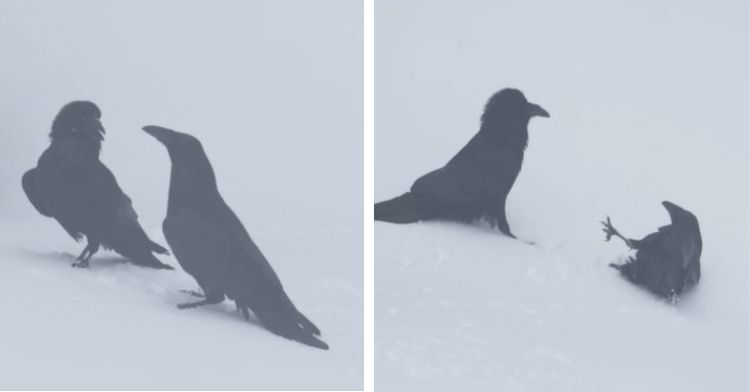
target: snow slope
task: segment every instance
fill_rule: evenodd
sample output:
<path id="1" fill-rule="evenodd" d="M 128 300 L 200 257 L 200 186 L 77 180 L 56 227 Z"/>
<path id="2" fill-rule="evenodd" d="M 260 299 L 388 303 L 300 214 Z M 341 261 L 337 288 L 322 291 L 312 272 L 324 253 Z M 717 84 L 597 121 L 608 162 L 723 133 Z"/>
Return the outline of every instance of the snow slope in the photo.
<path id="1" fill-rule="evenodd" d="M 362 115 L 361 4 L 345 1 L 181 1 L 61 2 L 0 0 L 0 45 L 4 53 L 0 68 L 0 135 L 4 138 L 0 150 L 0 335 L 0 389 L 360 389 L 363 381 L 362 207 Z M 178 290 L 198 288 L 172 257 L 160 257 L 176 271 L 155 271 L 134 267 L 108 251 L 93 257 L 91 270 L 75 270 L 68 265 L 83 247 L 68 237 L 55 221 L 40 216 L 26 200 L 19 183 L 22 173 L 33 166 L 45 147 L 52 118 L 65 103 L 75 99 L 91 99 L 101 107 L 107 132 L 101 156 L 133 201 L 141 223 L 152 238 L 166 245 L 160 227 L 166 212 L 170 163 L 165 148 L 139 129 L 146 124 L 157 124 L 190 133 L 201 139 L 216 172 L 219 189 L 271 263 L 297 307 L 319 326 L 332 350 L 325 352 L 279 338 L 238 315 L 230 303 L 186 311 L 175 309 L 176 303 L 193 300 Z"/>
<path id="2" fill-rule="evenodd" d="M 551 119 L 532 119 L 524 167 L 508 201 L 510 227 L 516 235 L 537 245 L 510 240 L 484 227 L 444 223 L 425 223 L 402 226 L 375 222 L 376 389 L 387 390 L 440 391 L 748 391 L 748 353 L 748 38 L 747 3 L 738 1 L 703 6 L 700 2 L 592 1 L 558 2 L 379 2 L 376 8 L 376 70 L 375 201 L 402 194 L 418 176 L 445 163 L 477 130 L 482 107 L 489 96 L 504 86 L 516 86 L 551 113 Z M 620 232 L 638 239 L 670 220 L 659 202 L 668 199 L 696 213 L 703 233 L 702 280 L 697 289 L 673 307 L 625 282 L 607 264 L 628 256 L 622 242 L 604 242 L 598 221 L 609 215 Z"/>

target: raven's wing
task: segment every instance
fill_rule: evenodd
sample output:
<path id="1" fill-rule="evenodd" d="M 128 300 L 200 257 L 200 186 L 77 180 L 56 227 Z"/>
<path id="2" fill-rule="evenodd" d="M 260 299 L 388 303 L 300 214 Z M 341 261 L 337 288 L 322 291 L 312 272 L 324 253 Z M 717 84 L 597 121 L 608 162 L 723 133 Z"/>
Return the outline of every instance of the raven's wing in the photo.
<path id="1" fill-rule="evenodd" d="M 238 304 L 238 308 L 251 308 L 266 326 L 275 333 L 298 340 L 293 332 L 287 333 L 274 327 L 274 320 L 292 331 L 297 331 L 303 336 L 307 334 L 320 335 L 320 330 L 295 307 L 285 292 L 279 278 L 257 246 L 250 238 L 242 224 L 233 212 L 223 201 L 210 211 L 199 211 L 184 209 L 168 214 L 163 227 L 165 236 L 182 267 L 195 278 L 204 290 L 208 290 L 212 287 L 219 288 Z M 288 320 L 286 325 L 280 320 Z"/>
<path id="2" fill-rule="evenodd" d="M 669 257 L 680 261 L 682 268 L 687 268 L 690 264 L 695 262 L 699 259 L 702 248 L 702 242 L 699 233 L 690 233 L 687 228 L 681 227 L 677 227 L 673 224 L 659 228 L 660 240 L 658 244 L 661 252 Z"/>
<path id="3" fill-rule="evenodd" d="M 49 212 L 44 200 L 44 196 L 37 185 L 37 168 L 27 171 L 22 178 L 22 186 L 28 198 L 37 211 L 43 215 L 49 217 L 54 216 Z"/>
<path id="4" fill-rule="evenodd" d="M 250 307 L 263 324 L 271 331 L 284 337 L 302 342 L 319 348 L 328 349 L 328 345 L 313 336 L 321 334 L 320 329 L 298 310 L 285 292 L 277 275 L 265 257 L 250 237 L 240 220 L 222 199 L 221 202 L 222 222 L 242 248 L 244 256 L 242 264 L 238 266 L 238 275 L 260 272 L 261 282 L 256 277 L 250 281 L 250 285 L 257 285 L 259 290 L 248 287 L 244 281 L 230 293 L 240 305 Z M 252 298 L 245 297 L 248 293 L 252 293 Z"/>
<path id="5" fill-rule="evenodd" d="M 138 221 L 138 216 L 133 208 L 131 199 L 122 191 L 113 174 L 105 165 L 100 162 L 96 162 L 89 185 L 90 187 L 89 192 L 92 192 L 92 200 L 103 213 L 113 216 L 119 224 L 129 227 L 140 227 Z"/>
<path id="6" fill-rule="evenodd" d="M 219 210 L 221 218 L 221 223 L 225 225 L 225 228 L 229 233 L 237 242 L 241 248 L 246 258 L 242 259 L 246 263 L 251 263 L 258 267 L 266 280 L 271 284 L 281 289 L 281 284 L 280 280 L 268 261 L 254 242 L 250 237 L 244 226 L 236 215 L 226 203 L 222 200 Z"/>
<path id="7" fill-rule="evenodd" d="M 151 252 L 165 254 L 170 253 L 163 247 L 150 240 L 138 221 L 138 216 L 133 207 L 131 199 L 123 192 L 111 171 L 100 161 L 96 161 L 91 171 L 91 178 L 88 184 L 87 196 L 90 203 L 98 224 L 102 229 L 99 233 L 103 235 L 101 239 L 103 244 L 132 259 L 137 264 L 148 264 L 157 263 L 149 256 Z"/>
<path id="8" fill-rule="evenodd" d="M 469 205 L 473 203 L 497 197 L 504 197 L 511 189 L 520 171 L 523 159 L 523 152 L 507 148 L 499 149 L 481 149 L 477 153 L 459 160 L 455 159 L 443 167 L 419 178 L 411 187 L 411 192 L 421 196 L 425 196 L 443 203 L 455 206 Z"/>
<path id="9" fill-rule="evenodd" d="M 249 238 L 242 227 L 240 233 L 234 225 L 234 220 L 228 215 L 234 216 L 230 209 L 228 212 L 200 212 L 190 209 L 181 209 L 176 212 L 169 213 L 163 224 L 163 230 L 169 244 L 183 268 L 200 282 L 223 289 L 230 297 L 236 298 L 245 296 L 259 298 L 283 291 L 280 281 L 268 262 L 257 247 Z"/>

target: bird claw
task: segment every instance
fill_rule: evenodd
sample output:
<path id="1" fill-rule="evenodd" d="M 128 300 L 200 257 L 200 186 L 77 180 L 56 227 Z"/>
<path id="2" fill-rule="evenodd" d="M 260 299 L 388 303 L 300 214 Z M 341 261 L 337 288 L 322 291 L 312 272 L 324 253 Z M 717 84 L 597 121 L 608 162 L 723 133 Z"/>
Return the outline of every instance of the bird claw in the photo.
<path id="1" fill-rule="evenodd" d="M 205 294 L 195 290 L 180 290 L 180 292 L 194 296 L 194 297 L 205 298 Z"/>
<path id="2" fill-rule="evenodd" d="M 617 230 L 612 226 L 611 221 L 609 216 L 607 216 L 607 218 L 606 222 L 604 221 L 600 221 L 600 222 L 604 227 L 602 230 L 606 235 L 605 241 L 610 241 L 611 237 L 618 234 Z"/>
<path id="3" fill-rule="evenodd" d="M 81 260 L 77 262 L 71 264 L 72 267 L 77 268 L 87 268 L 90 266 L 88 261 L 86 260 Z"/>

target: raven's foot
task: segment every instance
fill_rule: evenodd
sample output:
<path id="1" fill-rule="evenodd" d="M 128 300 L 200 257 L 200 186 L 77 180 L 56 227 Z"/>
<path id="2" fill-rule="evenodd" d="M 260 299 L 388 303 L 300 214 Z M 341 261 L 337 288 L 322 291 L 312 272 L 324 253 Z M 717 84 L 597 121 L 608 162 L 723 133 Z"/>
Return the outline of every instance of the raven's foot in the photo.
<path id="1" fill-rule="evenodd" d="M 89 268 L 89 261 L 92 256 L 97 252 L 99 248 L 99 244 L 95 242 L 89 242 L 82 252 L 77 258 L 78 262 L 72 264 L 72 267 L 81 268 Z"/>
<path id="2" fill-rule="evenodd" d="M 612 236 L 616 236 L 622 239 L 629 248 L 633 249 L 634 245 L 631 240 L 628 239 L 622 235 L 615 229 L 611 223 L 610 217 L 608 216 L 606 221 L 599 221 L 604 227 L 602 230 L 606 235 L 605 241 L 610 241 Z"/>
<path id="3" fill-rule="evenodd" d="M 72 267 L 77 268 L 88 268 L 90 265 L 88 259 L 84 259 L 86 260 L 80 260 L 77 262 L 71 264 Z"/>
<path id="4" fill-rule="evenodd" d="M 249 312 L 247 307 L 245 306 L 241 306 L 239 303 L 235 302 L 237 312 L 239 312 L 242 314 L 246 321 L 249 321 Z"/>
<path id="5" fill-rule="evenodd" d="M 178 309 L 187 309 L 194 308 L 206 305 L 216 304 L 222 302 L 224 298 L 223 297 L 221 298 L 207 298 L 203 300 L 195 302 L 184 303 L 176 305 Z"/>
<path id="6" fill-rule="evenodd" d="M 205 294 L 195 290 L 180 290 L 181 293 L 188 294 L 195 297 L 201 298 L 205 298 Z"/>
<path id="7" fill-rule="evenodd" d="M 89 246 L 87 245 L 83 250 L 81 254 L 77 257 L 77 260 L 81 261 L 86 260 L 88 260 L 90 252 Z"/>
<path id="8" fill-rule="evenodd" d="M 502 234 L 503 234 L 508 237 L 512 239 L 516 239 L 518 238 L 509 231 L 510 230 L 506 231 L 501 230 Z"/>

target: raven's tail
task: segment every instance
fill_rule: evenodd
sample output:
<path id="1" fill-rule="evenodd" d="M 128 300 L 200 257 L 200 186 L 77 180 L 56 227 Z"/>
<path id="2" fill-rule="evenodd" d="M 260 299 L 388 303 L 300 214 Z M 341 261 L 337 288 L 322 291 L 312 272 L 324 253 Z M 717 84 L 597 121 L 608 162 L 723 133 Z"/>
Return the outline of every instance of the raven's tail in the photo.
<path id="1" fill-rule="evenodd" d="M 158 269 L 162 269 L 173 270 L 173 267 L 160 261 L 152 254 L 149 252 L 142 255 L 135 257 L 129 257 L 133 263 L 140 266 Z"/>
<path id="2" fill-rule="evenodd" d="M 374 207 L 374 220 L 381 221 L 400 224 L 411 223 L 435 218 L 435 207 L 430 205 L 426 200 L 418 198 L 410 192 L 408 192 L 400 196 L 387 201 L 376 203 Z"/>
<path id="3" fill-rule="evenodd" d="M 284 298 L 281 303 L 266 301 L 257 301 L 250 305 L 238 304 L 247 320 L 249 316 L 246 308 L 249 307 L 263 326 L 273 333 L 282 337 L 324 350 L 328 350 L 329 346 L 317 337 L 315 337 L 320 335 L 320 330 L 300 312 L 299 312 L 284 293 Z"/>
<path id="4" fill-rule="evenodd" d="M 154 241 L 150 241 L 151 247 L 151 251 L 156 253 L 159 254 L 168 255 L 170 254 L 169 250 L 168 250 Z"/>

